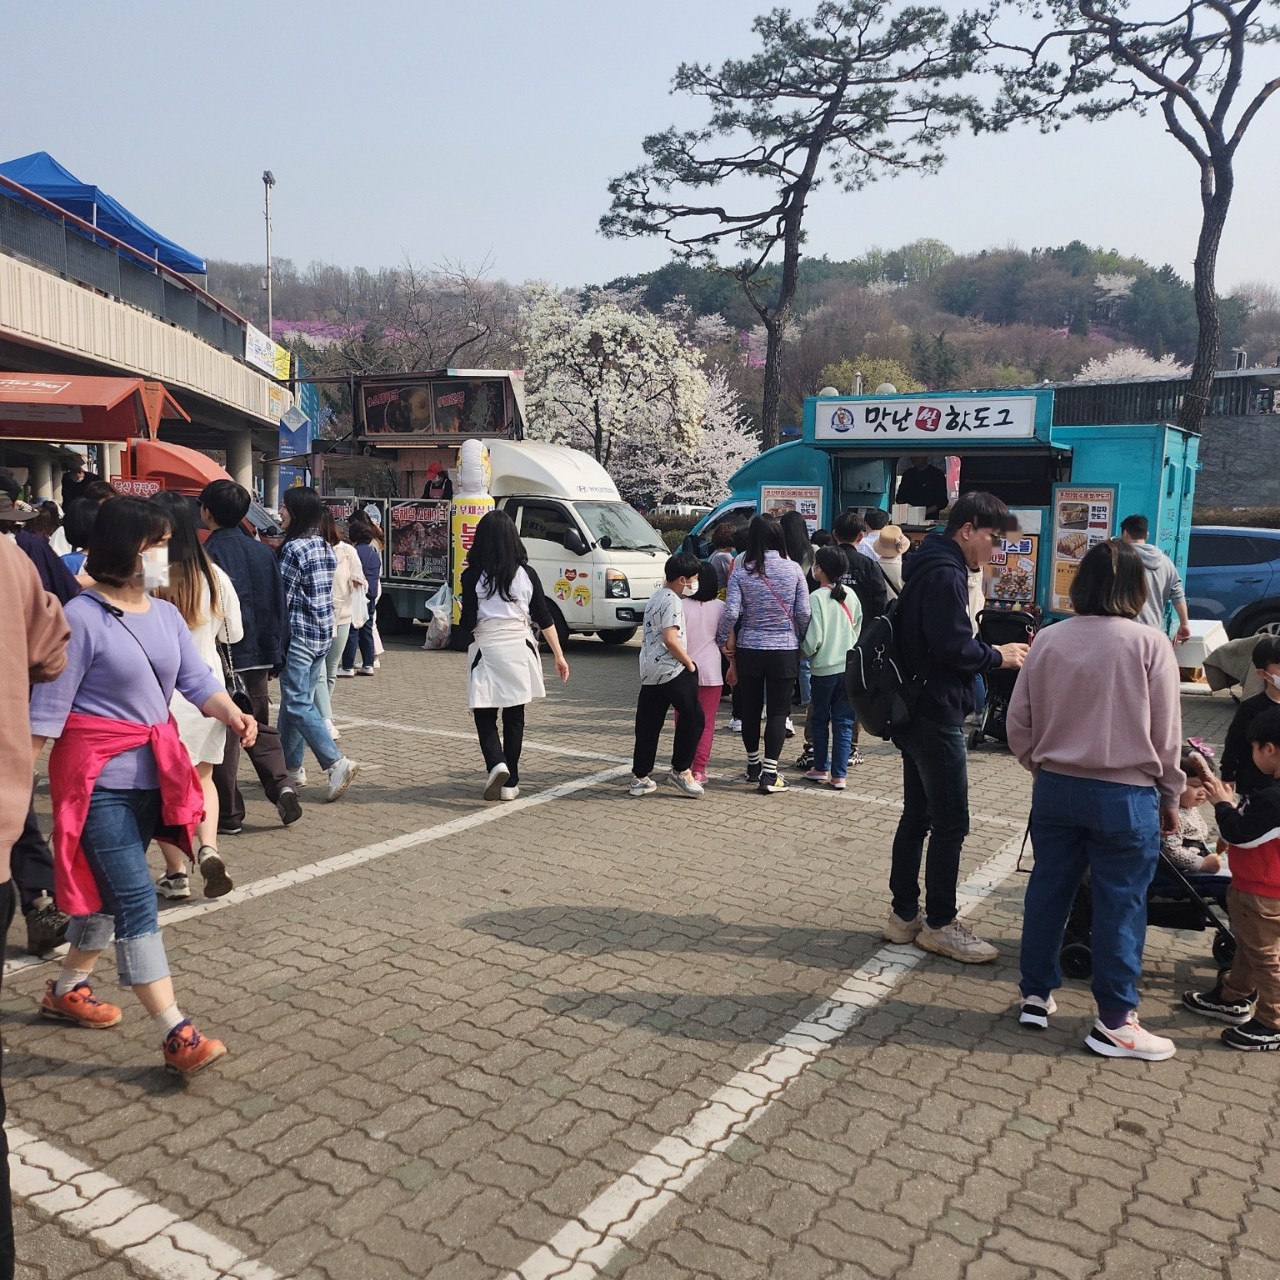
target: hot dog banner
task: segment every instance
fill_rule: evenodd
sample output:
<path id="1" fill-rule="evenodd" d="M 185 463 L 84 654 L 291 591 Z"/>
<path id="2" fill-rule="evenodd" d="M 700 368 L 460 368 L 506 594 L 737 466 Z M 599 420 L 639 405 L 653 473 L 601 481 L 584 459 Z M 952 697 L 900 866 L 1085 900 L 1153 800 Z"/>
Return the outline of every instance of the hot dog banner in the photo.
<path id="1" fill-rule="evenodd" d="M 1040 538 L 1038 534 L 1016 533 L 1001 540 L 993 551 L 990 562 L 983 570 L 984 597 L 993 603 L 1030 605 L 1035 603 L 1040 549 Z"/>
<path id="2" fill-rule="evenodd" d="M 1081 560 L 1090 548 L 1113 537 L 1117 497 L 1117 486 L 1054 485 L 1050 525 L 1052 575 L 1049 611 L 1061 614 L 1071 614 L 1070 590 Z"/>

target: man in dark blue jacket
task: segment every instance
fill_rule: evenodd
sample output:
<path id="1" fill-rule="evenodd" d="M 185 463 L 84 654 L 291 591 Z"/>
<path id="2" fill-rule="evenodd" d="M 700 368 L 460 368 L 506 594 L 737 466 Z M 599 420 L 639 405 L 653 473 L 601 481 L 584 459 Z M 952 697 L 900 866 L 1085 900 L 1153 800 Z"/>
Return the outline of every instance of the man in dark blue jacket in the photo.
<path id="1" fill-rule="evenodd" d="M 274 804 L 285 826 L 299 819 L 302 809 L 295 788 L 288 778 L 279 732 L 269 723 L 268 678 L 282 665 L 282 640 L 285 624 L 284 583 L 273 551 L 247 533 L 241 526 L 251 502 L 247 489 L 227 479 L 208 484 L 199 497 L 201 516 L 210 533 L 205 543 L 206 554 L 226 572 L 239 596 L 245 636 L 231 648 L 233 668 L 244 681 L 259 726 L 257 742 L 247 750 L 268 799 Z M 237 783 L 240 749 L 238 737 L 229 732 L 222 763 L 214 767 L 213 777 L 220 804 L 219 831 L 227 835 L 240 832 L 246 811 Z"/>
<path id="2" fill-rule="evenodd" d="M 907 666 L 916 679 L 914 711 L 909 725 L 892 739 L 903 755 L 904 807 L 893 843 L 890 882 L 892 905 L 882 936 L 895 943 L 912 942 L 925 949 L 968 964 L 994 961 L 997 949 L 977 938 L 957 916 L 956 893 L 961 851 L 969 827 L 965 717 L 974 709 L 973 678 L 996 667 L 1020 668 L 1028 647 L 1020 644 L 993 647 L 975 637 L 969 612 L 968 571 L 989 562 L 995 543 L 1013 523 L 1003 502 L 989 493 L 969 493 L 956 500 L 944 532 L 928 534 L 918 552 L 904 560 L 904 587 L 896 615 L 897 631 Z M 919 875 L 926 837 L 924 914 L 919 913 Z"/>

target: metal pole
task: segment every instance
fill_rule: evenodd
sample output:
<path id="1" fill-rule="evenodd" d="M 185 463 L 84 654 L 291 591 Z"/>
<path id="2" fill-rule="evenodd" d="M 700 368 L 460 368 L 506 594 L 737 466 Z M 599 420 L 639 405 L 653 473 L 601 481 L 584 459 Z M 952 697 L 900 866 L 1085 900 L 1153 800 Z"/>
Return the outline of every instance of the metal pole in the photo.
<path id="1" fill-rule="evenodd" d="M 266 239 L 266 282 L 267 304 L 267 336 L 273 339 L 272 266 L 272 254 L 271 237 L 272 231 L 270 207 L 270 192 L 275 183 L 274 175 L 268 170 L 263 172 Z"/>

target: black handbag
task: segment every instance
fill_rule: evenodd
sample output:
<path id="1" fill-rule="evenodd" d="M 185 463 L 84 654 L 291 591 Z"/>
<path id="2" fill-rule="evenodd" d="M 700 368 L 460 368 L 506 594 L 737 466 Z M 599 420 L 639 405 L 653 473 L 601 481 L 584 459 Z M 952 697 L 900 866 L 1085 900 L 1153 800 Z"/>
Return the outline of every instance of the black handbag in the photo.
<path id="1" fill-rule="evenodd" d="M 253 716 L 253 707 L 243 677 L 234 669 L 230 645 L 225 641 L 217 640 L 216 644 L 223 671 L 224 681 L 227 691 L 236 707 L 246 715 Z"/>

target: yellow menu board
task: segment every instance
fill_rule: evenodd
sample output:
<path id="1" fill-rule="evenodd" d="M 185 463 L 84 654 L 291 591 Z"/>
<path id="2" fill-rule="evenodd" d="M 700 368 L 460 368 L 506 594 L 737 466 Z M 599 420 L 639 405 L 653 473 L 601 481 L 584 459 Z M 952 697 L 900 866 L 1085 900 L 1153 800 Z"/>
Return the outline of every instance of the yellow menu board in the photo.
<path id="1" fill-rule="evenodd" d="M 1114 526 L 1117 492 L 1115 486 L 1087 486 L 1055 485 L 1051 524 L 1051 549 L 1052 577 L 1050 595 L 1050 612 L 1068 614 L 1072 612 L 1069 593 L 1080 563 L 1089 549 L 1111 537 Z"/>

